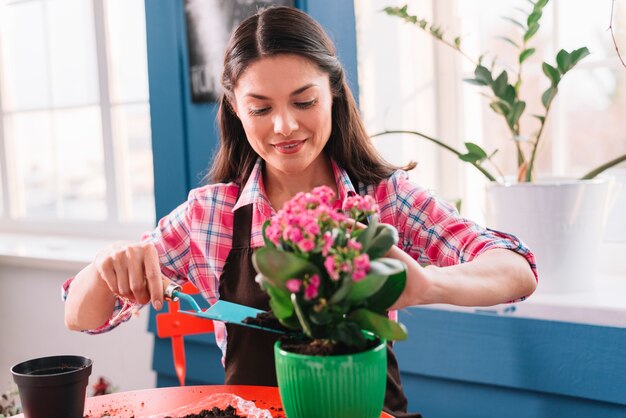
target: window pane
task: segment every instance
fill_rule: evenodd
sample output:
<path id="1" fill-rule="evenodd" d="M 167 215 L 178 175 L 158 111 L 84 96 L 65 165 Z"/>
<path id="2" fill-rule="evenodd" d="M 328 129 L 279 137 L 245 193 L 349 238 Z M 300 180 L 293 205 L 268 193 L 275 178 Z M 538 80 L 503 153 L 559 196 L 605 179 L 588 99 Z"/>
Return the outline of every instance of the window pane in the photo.
<path id="1" fill-rule="evenodd" d="M 382 6 L 376 2 L 356 0 L 355 4 L 357 31 L 360 106 L 368 133 L 372 134 L 385 130 L 416 130 L 432 135 L 436 129 L 434 63 L 432 44 L 429 38 L 418 33 L 417 29 L 381 12 Z M 387 135 L 374 139 L 374 144 L 386 160 L 398 165 L 404 165 L 413 160 L 418 162 L 418 167 L 408 174 L 426 187 L 437 187 L 436 170 L 436 147 L 429 143 L 413 135 Z M 431 14 L 431 7 L 427 1 L 415 1 L 410 4 L 414 12 Z M 386 5 L 402 5 L 402 1 L 389 1 Z"/>
<path id="2" fill-rule="evenodd" d="M 121 219 L 125 221 L 154 222 L 155 218 L 153 176 L 153 163 L 151 145 L 150 117 L 148 104 L 140 105 L 125 105 L 115 106 L 112 110 L 112 121 L 114 142 L 116 146 L 116 170 L 118 174 L 120 213 Z"/>
<path id="3" fill-rule="evenodd" d="M 53 106 L 62 106 L 88 104 L 95 104 L 99 96 L 98 73 L 95 40 L 93 11 L 91 1 L 79 0 L 56 0 L 46 2 L 48 17 L 48 36 L 50 48 L 50 54 Z"/>
<path id="4" fill-rule="evenodd" d="M 111 100 L 114 103 L 133 101 L 148 101 L 147 57 L 144 0 L 107 0 L 105 4 L 109 49 L 110 88 Z"/>
<path id="5" fill-rule="evenodd" d="M 41 1 L 31 1 L 13 4 L 0 3 L 0 73 L 2 77 L 0 88 L 2 95 L 2 105 L 5 111 L 46 107 L 50 104 L 49 89 L 48 65 L 46 55 L 44 7 Z"/>
<path id="6" fill-rule="evenodd" d="M 7 143 L 9 153 L 13 154 L 14 168 L 15 172 L 11 174 L 16 184 L 15 207 L 19 218 L 27 217 L 41 219 L 54 219 L 57 213 L 56 200 L 57 183 L 54 159 L 56 155 L 52 138 L 52 123 L 50 113 L 46 111 L 37 112 L 20 113 L 5 117 L 5 139 Z"/>
<path id="7" fill-rule="evenodd" d="M 557 4 L 559 19 L 559 49 L 563 48 L 569 51 L 586 45 L 592 54 L 584 60 L 588 62 L 609 59 L 617 64 L 617 58 L 612 40 L 608 30 L 612 0 L 603 0 L 596 3 L 593 7 L 589 7 L 589 3 L 584 0 L 559 0 Z M 619 44 L 624 45 L 620 49 L 623 53 L 626 46 L 624 28 L 624 22 L 626 18 L 626 2 L 622 1 L 615 1 L 613 21 L 614 31 Z"/>
<path id="8" fill-rule="evenodd" d="M 95 106 L 81 109 L 54 111 L 54 132 L 55 144 L 58 150 L 58 157 L 59 197 L 61 201 L 59 216 L 64 219 L 79 220 L 102 220 L 106 218 L 106 188 L 102 142 L 102 129 L 99 108 Z"/>
<path id="9" fill-rule="evenodd" d="M 3 170 L 3 162 L 4 161 L 0 160 L 0 218 L 4 216 L 4 203 L 5 199 L 4 197 L 3 182 L 3 178 L 2 174 Z"/>
<path id="10" fill-rule="evenodd" d="M 626 115 L 626 70 L 622 68 L 594 68 L 574 70 L 567 75 L 560 86 L 561 128 L 568 156 L 568 174 L 579 176 L 600 165 L 626 153 L 626 138 L 623 127 L 624 115 Z"/>

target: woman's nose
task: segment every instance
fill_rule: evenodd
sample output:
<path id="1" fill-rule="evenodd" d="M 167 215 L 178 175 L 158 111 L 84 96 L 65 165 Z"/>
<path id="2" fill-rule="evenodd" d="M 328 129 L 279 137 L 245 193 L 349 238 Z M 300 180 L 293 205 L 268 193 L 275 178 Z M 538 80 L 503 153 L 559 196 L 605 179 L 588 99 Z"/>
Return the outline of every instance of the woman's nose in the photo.
<path id="1" fill-rule="evenodd" d="M 290 111 L 286 110 L 275 115 L 274 122 L 274 133 L 287 137 L 291 135 L 295 131 L 298 129 L 298 123 L 296 119 Z"/>

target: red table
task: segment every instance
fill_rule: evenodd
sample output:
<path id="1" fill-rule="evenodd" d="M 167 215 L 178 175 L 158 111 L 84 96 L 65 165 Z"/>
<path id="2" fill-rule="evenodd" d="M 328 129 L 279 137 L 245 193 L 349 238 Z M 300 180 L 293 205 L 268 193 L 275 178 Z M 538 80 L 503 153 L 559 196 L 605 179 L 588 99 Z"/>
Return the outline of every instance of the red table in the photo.
<path id="1" fill-rule="evenodd" d="M 254 402 L 258 408 L 269 410 L 274 418 L 285 418 L 277 387 L 218 385 L 208 385 L 206 386 L 192 386 L 149 389 L 116 393 L 109 395 L 86 398 L 85 415 L 90 418 L 99 418 L 107 412 L 111 417 L 124 418 L 137 418 L 166 413 L 182 407 L 196 403 L 213 394 L 222 393 L 228 393 L 236 395 L 246 400 Z M 381 418 L 394 418 L 388 414 L 381 412 Z M 23 418 L 23 415 L 18 415 L 13 418 Z"/>

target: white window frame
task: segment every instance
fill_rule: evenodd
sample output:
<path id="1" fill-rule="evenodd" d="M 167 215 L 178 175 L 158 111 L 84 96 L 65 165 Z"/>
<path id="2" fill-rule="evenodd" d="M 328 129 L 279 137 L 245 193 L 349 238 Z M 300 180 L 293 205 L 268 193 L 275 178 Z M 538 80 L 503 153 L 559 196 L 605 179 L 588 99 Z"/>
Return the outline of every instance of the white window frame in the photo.
<path id="1" fill-rule="evenodd" d="M 3 111 L 2 102 L 0 96 L 0 141 L 2 208 L 0 219 L 0 232 L 101 238 L 106 239 L 135 239 L 143 232 L 152 228 L 153 224 L 149 222 L 129 222 L 120 220 L 120 214 L 129 207 L 130 203 L 123 197 L 129 193 L 118 193 L 119 189 L 129 184 L 128 172 L 123 179 L 124 171 L 116 169 L 120 160 L 127 158 L 122 147 L 115 147 L 112 132 L 111 110 L 116 103 L 111 102 L 109 84 L 109 60 L 106 28 L 107 26 L 104 0 L 92 0 L 94 24 L 99 90 L 99 102 L 74 106 L 43 107 L 35 110 L 53 110 L 85 107 L 99 104 L 102 127 L 103 153 L 105 173 L 107 218 L 102 221 L 44 220 L 16 218 L 17 211 L 15 196 L 20 193 L 13 178 L 17 175 L 9 159 L 10 151 L 4 136 L 3 118 L 8 112 Z M 146 104 L 145 101 L 126 101 L 119 103 L 125 105 Z M 23 3 L 37 0 L 6 0 L 6 4 Z M 35 109 L 14 112 L 29 112 Z"/>

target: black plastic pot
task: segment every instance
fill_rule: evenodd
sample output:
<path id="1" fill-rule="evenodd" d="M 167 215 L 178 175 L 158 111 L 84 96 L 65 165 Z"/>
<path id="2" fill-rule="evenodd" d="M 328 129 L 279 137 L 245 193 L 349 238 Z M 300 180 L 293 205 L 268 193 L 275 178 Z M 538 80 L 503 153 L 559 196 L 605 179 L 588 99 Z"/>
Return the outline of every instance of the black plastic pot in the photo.
<path id="1" fill-rule="evenodd" d="M 87 383 L 92 370 L 92 360 L 86 357 L 65 355 L 32 359 L 18 364 L 12 367 L 13 378 L 18 387 L 25 418 L 83 418 Z"/>

